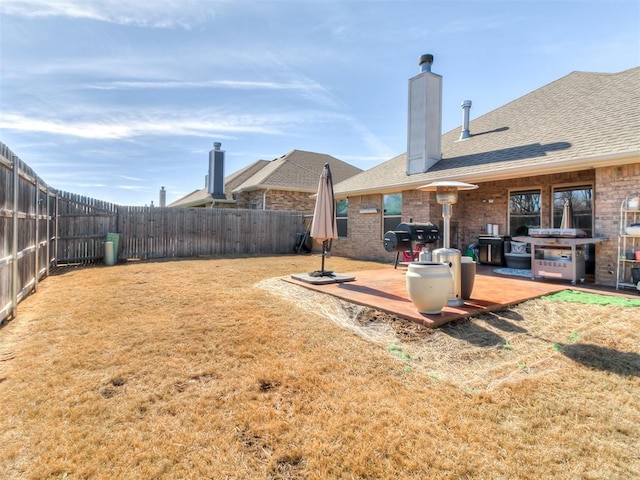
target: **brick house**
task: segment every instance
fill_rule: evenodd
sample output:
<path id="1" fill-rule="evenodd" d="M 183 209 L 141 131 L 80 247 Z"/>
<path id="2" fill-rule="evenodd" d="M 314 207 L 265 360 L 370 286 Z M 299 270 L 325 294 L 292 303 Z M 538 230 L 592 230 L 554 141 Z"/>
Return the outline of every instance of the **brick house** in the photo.
<path id="1" fill-rule="evenodd" d="M 327 162 L 330 166 L 335 184 L 363 171 L 360 169 L 329 155 L 299 150 L 293 150 L 288 153 L 271 161 L 259 160 L 224 178 L 224 197 L 216 199 L 210 194 L 207 187 L 197 190 L 182 198 L 171 203 L 168 207 L 225 207 L 268 210 L 280 210 L 299 211 L 306 214 L 313 214 L 315 199 L 310 196 L 316 193 L 321 172 Z"/>
<path id="2" fill-rule="evenodd" d="M 451 246 L 464 250 L 486 232 L 487 224 L 499 224 L 500 233 L 515 235 L 524 224 L 516 199 L 529 200 L 528 227 L 559 228 L 564 198 L 574 198 L 579 226 L 590 236 L 608 237 L 608 241 L 589 245 L 590 271 L 596 284 L 615 285 L 621 202 L 628 196 L 640 194 L 640 67 L 616 73 L 573 72 L 476 119 L 463 118 L 463 133 L 458 128 L 438 136 L 440 156 L 416 173 L 408 174 L 411 169 L 405 153 L 335 185 L 336 198 L 347 204 L 346 234 L 332 245 L 335 254 L 364 259 L 393 261 L 394 255 L 384 250 L 382 239 L 385 232 L 401 221 L 441 223 L 442 206 L 436 203 L 434 193 L 420 191 L 416 188 L 439 180 L 456 180 L 478 185 L 479 189 L 460 192 L 458 203 L 453 205 Z M 411 113 L 407 148 L 411 148 Z M 472 102 L 463 102 L 464 110 Z"/>

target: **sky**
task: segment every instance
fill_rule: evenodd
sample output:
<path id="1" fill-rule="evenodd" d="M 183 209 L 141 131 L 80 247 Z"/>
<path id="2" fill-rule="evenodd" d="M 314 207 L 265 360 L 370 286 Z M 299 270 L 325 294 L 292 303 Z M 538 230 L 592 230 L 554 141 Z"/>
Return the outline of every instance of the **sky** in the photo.
<path id="1" fill-rule="evenodd" d="M 225 176 L 261 159 L 271 160 L 296 149 L 328 154 L 366 170 L 406 151 L 408 79 L 419 73 L 418 58 L 427 52 L 435 56 L 432 72 L 443 76 L 443 133 L 461 128 L 463 100 L 472 99 L 471 118 L 476 118 L 574 71 L 619 72 L 640 65 L 640 0 L 371 1 L 335 1 L 93 0 L 0 0 L 0 139 L 51 187 L 124 205 L 158 205 L 161 185 L 167 190 L 167 204 L 205 185 L 209 152 L 218 141 L 226 153 Z"/>

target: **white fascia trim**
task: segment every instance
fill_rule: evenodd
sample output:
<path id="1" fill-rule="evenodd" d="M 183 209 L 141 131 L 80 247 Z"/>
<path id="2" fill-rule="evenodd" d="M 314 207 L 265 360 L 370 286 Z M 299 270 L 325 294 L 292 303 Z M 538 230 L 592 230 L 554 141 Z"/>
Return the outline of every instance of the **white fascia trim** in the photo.
<path id="1" fill-rule="evenodd" d="M 370 187 L 357 189 L 336 193 L 336 198 L 340 199 L 355 196 L 395 193 L 413 189 L 435 180 L 440 179 L 455 180 L 476 183 L 511 179 L 519 177 L 560 173 L 577 170 L 587 170 L 615 165 L 622 165 L 640 162 L 640 151 L 627 152 L 576 158 L 559 162 L 533 166 L 525 166 L 482 172 L 465 173 L 456 175 L 443 173 L 437 177 L 411 182 L 406 182 L 391 184 L 380 187 Z"/>
<path id="2" fill-rule="evenodd" d="M 304 189 L 294 187 L 290 187 L 267 185 L 254 185 L 235 189 L 231 193 L 240 193 L 248 191 L 270 190 L 274 190 L 290 192 L 299 192 L 303 193 L 316 194 L 316 190 Z"/>

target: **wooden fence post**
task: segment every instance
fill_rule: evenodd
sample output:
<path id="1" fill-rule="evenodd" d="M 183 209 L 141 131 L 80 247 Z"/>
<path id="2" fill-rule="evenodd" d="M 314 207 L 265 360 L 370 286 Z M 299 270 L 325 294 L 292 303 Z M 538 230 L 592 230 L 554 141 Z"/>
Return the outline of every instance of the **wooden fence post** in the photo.
<path id="1" fill-rule="evenodd" d="M 40 250 L 41 247 L 40 242 L 40 233 L 39 229 L 40 217 L 40 178 L 36 176 L 35 181 L 35 215 L 34 219 L 35 223 L 35 238 L 34 267 L 34 292 L 37 292 L 39 278 Z"/>
<path id="2" fill-rule="evenodd" d="M 19 183 L 19 160 L 17 156 L 12 155 L 13 179 L 13 228 L 12 251 L 12 275 L 11 286 L 12 296 L 11 315 L 14 319 L 17 314 L 18 292 L 20 288 L 18 280 L 18 219 L 19 197 L 18 191 Z"/>
<path id="3" fill-rule="evenodd" d="M 46 272 L 46 276 L 49 276 L 50 272 L 51 233 L 51 227 L 52 217 L 50 213 L 50 209 L 51 205 L 50 199 L 51 195 L 49 185 L 46 188 L 46 209 L 45 213 L 46 225 L 46 267 L 45 265 Z"/>
<path id="4" fill-rule="evenodd" d="M 55 257 L 54 263 L 57 268 L 59 255 L 58 249 L 59 247 L 59 231 L 58 226 L 59 220 L 58 222 L 59 214 L 59 194 L 56 190 L 55 202 L 54 225 L 55 247 L 54 253 Z"/>

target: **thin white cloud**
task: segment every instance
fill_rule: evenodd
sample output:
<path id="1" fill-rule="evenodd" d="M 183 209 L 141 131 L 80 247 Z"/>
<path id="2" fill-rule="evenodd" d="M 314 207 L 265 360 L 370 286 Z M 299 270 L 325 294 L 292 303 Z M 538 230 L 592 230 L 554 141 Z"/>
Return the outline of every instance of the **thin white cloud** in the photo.
<path id="1" fill-rule="evenodd" d="M 123 25 L 158 28 L 179 28 L 188 29 L 215 16 L 215 9 L 221 2 L 203 2 L 196 0 L 164 0 L 142 1 L 120 0 L 3 0 L 0 4 L 0 12 L 4 15 L 10 15 L 24 17 L 63 17 L 92 20 Z"/>
<path id="2" fill-rule="evenodd" d="M 57 184 L 64 183 L 66 189 L 73 188 L 107 188 L 110 186 L 106 184 L 98 182 L 74 181 L 70 179 L 70 174 L 63 174 L 57 175 L 50 173 L 46 174 L 46 178 L 48 182 L 54 182 Z"/>
<path id="3" fill-rule="evenodd" d="M 375 135 L 364 125 L 353 118 L 349 118 L 348 120 L 352 127 L 359 135 L 361 140 L 368 149 L 370 151 L 374 154 L 371 158 L 375 160 L 385 159 L 389 159 L 398 154 L 395 152 Z"/>
<path id="4" fill-rule="evenodd" d="M 34 118 L 12 113 L 5 113 L 0 120 L 0 129 L 27 132 L 33 132 L 53 134 L 89 139 L 122 139 L 145 135 L 176 135 L 209 137 L 214 133 L 221 138 L 232 138 L 223 134 L 255 133 L 269 135 L 278 135 L 282 132 L 270 126 L 266 120 L 248 116 L 235 118 L 194 120 L 187 118 L 178 118 L 167 116 L 157 116 L 153 118 L 123 118 L 119 120 L 112 118 L 105 122 L 55 119 L 51 120 Z"/>
<path id="5" fill-rule="evenodd" d="M 279 76 L 286 78 L 288 82 L 295 84 L 302 84 L 314 86 L 312 88 L 308 88 L 302 91 L 303 96 L 317 104 L 333 110 L 342 110 L 346 107 L 346 103 L 324 86 L 313 80 L 298 70 L 291 67 L 287 64 L 283 58 L 271 52 L 266 52 L 264 56 L 272 66 L 275 66 Z"/>
<path id="6" fill-rule="evenodd" d="M 120 178 L 124 180 L 131 181 L 142 181 L 146 179 L 139 177 L 135 177 L 126 175 L 122 175 L 116 174 L 115 177 Z"/>
<path id="7" fill-rule="evenodd" d="M 151 191 L 151 188 L 139 185 L 117 185 L 115 188 L 123 190 L 141 192 L 146 192 Z"/>
<path id="8" fill-rule="evenodd" d="M 83 87 L 90 89 L 109 90 L 130 89 L 178 89 L 207 88 L 248 89 L 279 90 L 323 90 L 318 84 L 311 82 L 302 82 L 298 81 L 286 82 L 265 82 L 249 81 L 227 80 L 217 80 L 213 81 L 120 81 L 88 84 Z"/>

